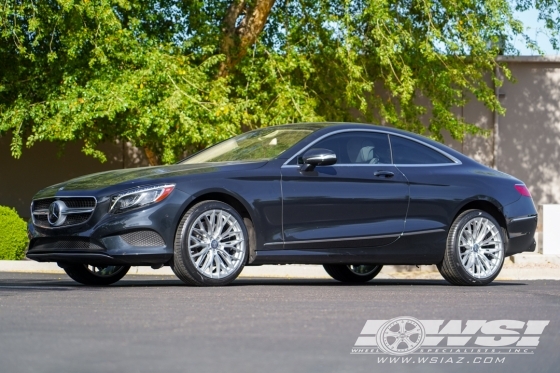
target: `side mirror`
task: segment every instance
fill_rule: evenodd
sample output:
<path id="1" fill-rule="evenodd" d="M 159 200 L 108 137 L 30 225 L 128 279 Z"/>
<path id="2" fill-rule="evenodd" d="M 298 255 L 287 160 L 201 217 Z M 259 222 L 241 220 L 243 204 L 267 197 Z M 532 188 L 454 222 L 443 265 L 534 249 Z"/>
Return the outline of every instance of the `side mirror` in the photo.
<path id="1" fill-rule="evenodd" d="M 327 149 L 314 148 L 309 150 L 302 155 L 301 159 L 301 163 L 300 169 L 303 171 L 313 171 L 316 166 L 326 166 L 336 164 L 337 160 L 336 154 L 332 151 Z"/>

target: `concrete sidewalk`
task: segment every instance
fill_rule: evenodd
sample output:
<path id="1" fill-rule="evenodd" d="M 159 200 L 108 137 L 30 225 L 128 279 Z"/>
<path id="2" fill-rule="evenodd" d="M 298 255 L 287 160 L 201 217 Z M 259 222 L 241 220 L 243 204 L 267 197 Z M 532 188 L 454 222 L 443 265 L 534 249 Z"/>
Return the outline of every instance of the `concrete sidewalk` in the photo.
<path id="1" fill-rule="evenodd" d="M 520 254 L 507 258 L 497 280 L 560 280 L 560 256 L 529 253 L 530 254 Z M 262 265 L 264 266 L 246 267 L 241 274 L 240 278 L 263 278 L 326 279 L 330 278 L 321 265 Z M 405 278 L 432 279 L 442 279 L 436 267 L 432 266 L 385 266 L 381 272 L 376 278 L 383 279 L 401 279 Z M 54 273 L 64 274 L 63 270 L 54 263 L 42 263 L 26 260 L 20 261 L 0 261 L 0 272 Z M 174 275 L 169 266 L 155 270 L 149 267 L 132 267 L 128 274 L 143 275 L 157 275 L 161 276 Z"/>

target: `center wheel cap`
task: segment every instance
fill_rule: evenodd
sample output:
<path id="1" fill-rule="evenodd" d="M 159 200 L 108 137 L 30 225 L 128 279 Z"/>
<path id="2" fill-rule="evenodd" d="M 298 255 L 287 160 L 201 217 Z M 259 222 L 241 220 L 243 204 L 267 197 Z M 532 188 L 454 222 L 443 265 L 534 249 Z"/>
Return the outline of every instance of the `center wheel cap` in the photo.
<path id="1" fill-rule="evenodd" d="M 476 252 L 478 252 L 479 248 L 479 245 L 477 244 L 476 243 L 473 247 L 473 251 Z"/>
<path id="2" fill-rule="evenodd" d="M 216 240 L 212 240 L 210 246 L 211 244 L 211 248 L 213 249 L 216 249 L 218 246 L 218 241 Z"/>

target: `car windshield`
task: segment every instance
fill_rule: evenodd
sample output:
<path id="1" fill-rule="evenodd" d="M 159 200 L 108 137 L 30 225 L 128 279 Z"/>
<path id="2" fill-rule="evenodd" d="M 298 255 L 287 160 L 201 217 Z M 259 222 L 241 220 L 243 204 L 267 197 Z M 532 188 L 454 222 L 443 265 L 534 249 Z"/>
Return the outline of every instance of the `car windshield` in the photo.
<path id="1" fill-rule="evenodd" d="M 278 156 L 304 138 L 312 133 L 315 129 L 269 127 L 249 132 L 227 140 L 206 149 L 180 162 L 182 164 L 190 164 L 215 162 L 270 160 Z"/>

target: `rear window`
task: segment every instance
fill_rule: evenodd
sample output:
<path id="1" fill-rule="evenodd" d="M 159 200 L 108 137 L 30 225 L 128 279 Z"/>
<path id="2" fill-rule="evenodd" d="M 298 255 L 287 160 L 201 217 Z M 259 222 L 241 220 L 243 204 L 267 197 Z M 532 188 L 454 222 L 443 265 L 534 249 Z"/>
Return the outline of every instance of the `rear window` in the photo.
<path id="1" fill-rule="evenodd" d="M 454 163 L 453 161 L 441 153 L 418 142 L 414 141 L 398 136 L 391 135 L 390 137 L 393 159 L 393 164 L 439 164 Z"/>

